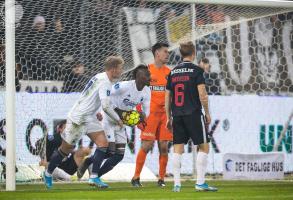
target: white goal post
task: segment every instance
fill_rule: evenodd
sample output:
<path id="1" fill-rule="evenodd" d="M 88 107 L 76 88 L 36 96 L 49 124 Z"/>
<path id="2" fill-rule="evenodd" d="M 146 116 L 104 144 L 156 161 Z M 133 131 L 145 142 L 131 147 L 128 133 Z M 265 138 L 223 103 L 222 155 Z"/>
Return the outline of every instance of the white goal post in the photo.
<path id="1" fill-rule="evenodd" d="M 7 134 L 6 141 L 6 190 L 11 191 L 15 190 L 15 186 L 16 144 L 16 106 L 15 75 L 16 53 L 15 40 L 16 18 L 15 4 L 18 3 L 14 0 L 5 0 L 5 47 L 6 56 L 5 63 L 6 77 L 5 100 L 6 104 L 5 108 L 6 116 L 6 130 Z M 179 39 L 175 37 L 170 49 L 175 49 L 179 42 L 189 40 L 194 40 L 207 35 L 215 31 L 218 31 L 234 25 L 240 24 L 242 22 L 240 18 L 233 22 L 233 17 L 238 15 L 237 8 L 235 13 L 232 12 L 234 8 L 241 7 L 244 15 L 246 11 L 248 15 L 252 15 L 247 20 L 251 20 L 262 17 L 273 15 L 280 13 L 293 12 L 293 2 L 289 1 L 267 0 L 147 0 L 147 2 L 162 3 L 174 3 L 191 5 L 190 9 L 192 21 L 196 21 L 196 11 L 193 4 L 207 4 L 223 6 L 228 6 L 231 11 L 231 16 L 229 20 L 215 24 L 206 24 L 197 26 L 193 23 L 190 28 L 190 32 L 187 31 L 187 35 L 181 35 Z M 81 15 L 80 19 L 80 30 L 75 30 L 84 33 L 82 44 L 93 45 L 91 39 L 86 38 L 86 32 L 89 31 L 85 25 L 87 23 L 83 15 L 89 7 L 95 5 L 83 5 L 79 14 Z M 140 58 L 138 54 L 140 50 L 134 52 L 135 46 L 131 43 L 128 48 L 132 55 L 131 62 L 135 65 L 136 63 L 147 61 Z M 123 52 L 123 49 L 120 48 L 124 38 L 118 33 L 117 46 L 118 52 Z M 127 20 L 129 21 L 129 27 L 133 25 L 131 20 L 137 16 L 129 14 L 125 10 Z M 178 19 L 178 16 L 172 16 L 173 24 L 168 25 L 175 27 L 178 23 L 174 19 Z M 91 54 L 86 52 L 87 48 L 82 48 L 80 51 L 82 55 Z M 185 22 L 189 20 L 187 16 L 189 13 L 184 16 L 184 11 L 182 19 Z M 63 3 L 61 6 L 60 12 L 67 12 L 71 8 L 63 10 Z M 117 26 L 122 33 L 123 31 L 123 27 L 119 24 Z M 138 29 L 131 33 L 135 35 L 139 30 L 139 26 L 137 26 Z M 98 70 L 94 67 L 90 74 L 94 73 Z M 66 38 L 70 40 L 71 35 L 67 33 Z M 168 34 L 169 40 L 172 40 L 172 34 Z M 142 22 L 148 25 L 155 22 L 147 22 Z M 125 7 L 131 2 L 125 1 Z M 128 72 L 133 66 L 129 64 Z M 234 82 L 241 83 L 240 78 Z M 235 92 L 237 89 L 238 84 L 235 84 Z M 157 15 L 152 10 L 151 15 Z M 257 9 L 261 9 L 261 12 L 257 13 Z M 153 34 L 152 29 L 148 36 Z M 226 54 L 232 55 L 233 51 Z M 73 4 L 77 7 L 81 4 Z M 236 71 L 233 75 L 238 76 Z M 68 13 L 66 13 L 64 18 L 67 17 Z M 88 27 L 95 27 L 92 24 Z M 259 86 L 260 90 L 266 90 L 260 87 Z M 135 1 L 138 5 L 139 0 Z M 206 20 L 203 15 L 203 21 Z M 40 21 L 44 19 L 37 18 Z M 150 39 L 152 43 L 155 40 Z M 150 54 L 149 50 L 146 54 Z M 23 61 L 21 57 L 19 61 Z M 289 93 L 289 89 L 285 91 Z M 108 52 L 109 55 L 113 52 Z M 63 13 L 59 13 L 61 16 Z M 58 42 L 56 38 L 56 43 Z"/>

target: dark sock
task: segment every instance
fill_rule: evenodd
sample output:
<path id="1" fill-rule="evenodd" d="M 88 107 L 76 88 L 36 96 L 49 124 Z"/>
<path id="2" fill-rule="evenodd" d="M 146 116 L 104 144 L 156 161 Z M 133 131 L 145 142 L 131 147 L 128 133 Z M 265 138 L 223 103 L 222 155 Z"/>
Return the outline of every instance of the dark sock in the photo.
<path id="1" fill-rule="evenodd" d="M 111 170 L 123 159 L 124 155 L 122 154 L 114 154 L 112 157 L 108 158 L 100 169 L 98 175 L 100 177 L 105 174 Z"/>
<path id="2" fill-rule="evenodd" d="M 56 167 L 58 167 L 62 161 L 67 155 L 62 152 L 63 151 L 58 150 L 56 152 L 55 150 L 51 157 L 48 167 L 47 172 L 51 174 L 52 174 Z"/>
<path id="3" fill-rule="evenodd" d="M 92 174 L 97 174 L 97 176 L 100 169 L 101 165 L 103 161 L 107 151 L 107 147 L 101 147 L 103 148 L 98 148 L 96 149 L 94 154 L 93 157 L 93 163 Z"/>
<path id="4" fill-rule="evenodd" d="M 93 161 L 94 156 L 93 155 L 89 157 L 87 157 L 84 161 L 85 165 L 89 166 L 90 165 L 94 162 Z"/>

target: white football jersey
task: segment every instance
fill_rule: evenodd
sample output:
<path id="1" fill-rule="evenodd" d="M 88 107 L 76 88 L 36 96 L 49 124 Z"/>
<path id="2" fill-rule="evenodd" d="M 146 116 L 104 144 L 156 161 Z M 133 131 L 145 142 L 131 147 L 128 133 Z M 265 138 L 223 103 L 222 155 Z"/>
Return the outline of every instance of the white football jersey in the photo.
<path id="1" fill-rule="evenodd" d="M 149 87 L 145 86 L 141 91 L 138 91 L 136 85 L 135 80 L 130 80 L 132 81 L 125 81 L 117 83 L 114 85 L 112 87 L 110 98 L 113 105 L 118 108 L 126 111 L 133 110 L 138 104 L 142 104 L 143 111 L 144 111 L 147 116 L 149 115 L 150 105 L 151 92 Z"/>
<path id="2" fill-rule="evenodd" d="M 101 101 L 104 99 L 109 98 L 111 90 L 111 88 L 113 84 L 109 79 L 105 71 L 104 73 L 100 73 L 91 78 L 91 79 L 87 84 L 81 94 L 81 96 L 71 109 L 68 115 L 68 118 L 74 122 L 74 123 L 79 124 L 86 122 L 88 117 L 91 117 L 96 114 L 96 113 L 101 106 Z"/>

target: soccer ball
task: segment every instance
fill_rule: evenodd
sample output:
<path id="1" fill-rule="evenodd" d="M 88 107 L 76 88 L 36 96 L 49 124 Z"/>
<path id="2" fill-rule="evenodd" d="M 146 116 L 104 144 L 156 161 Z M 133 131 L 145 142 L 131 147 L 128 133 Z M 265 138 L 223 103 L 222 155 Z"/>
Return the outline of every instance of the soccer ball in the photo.
<path id="1" fill-rule="evenodd" d="M 137 111 L 133 110 L 133 111 L 126 112 L 122 114 L 123 116 L 123 120 L 122 120 L 124 124 L 130 126 L 134 126 L 138 124 L 140 119 L 140 113 Z"/>

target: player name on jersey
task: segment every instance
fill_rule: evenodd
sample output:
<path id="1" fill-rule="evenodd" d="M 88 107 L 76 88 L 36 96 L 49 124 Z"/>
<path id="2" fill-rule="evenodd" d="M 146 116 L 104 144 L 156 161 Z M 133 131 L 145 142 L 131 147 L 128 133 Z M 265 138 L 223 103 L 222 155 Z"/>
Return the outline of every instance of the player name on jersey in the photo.
<path id="1" fill-rule="evenodd" d="M 178 76 L 176 77 L 172 77 L 172 83 L 179 82 L 183 82 L 191 80 L 190 79 L 190 77 L 188 76 Z"/>
<path id="2" fill-rule="evenodd" d="M 171 75 L 179 73 L 187 73 L 191 72 L 191 74 L 194 70 L 195 69 L 185 68 L 178 68 L 180 69 L 176 69 L 171 71 Z"/>

